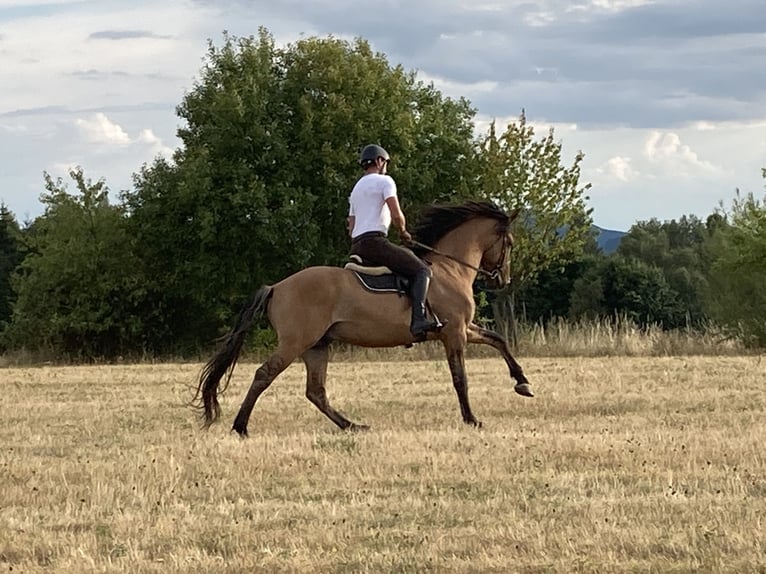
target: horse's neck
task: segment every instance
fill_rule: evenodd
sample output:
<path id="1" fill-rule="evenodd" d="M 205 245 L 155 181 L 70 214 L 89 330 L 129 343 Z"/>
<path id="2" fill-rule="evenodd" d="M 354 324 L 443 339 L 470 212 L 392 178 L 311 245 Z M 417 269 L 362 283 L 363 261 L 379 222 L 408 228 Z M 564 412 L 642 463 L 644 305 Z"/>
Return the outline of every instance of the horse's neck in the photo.
<path id="1" fill-rule="evenodd" d="M 478 226 L 479 222 L 471 221 L 445 235 L 434 247 L 438 250 L 474 267 L 478 267 L 481 261 L 483 253 L 483 248 L 478 239 Z M 469 275 L 476 272 L 467 267 L 461 268 Z"/>

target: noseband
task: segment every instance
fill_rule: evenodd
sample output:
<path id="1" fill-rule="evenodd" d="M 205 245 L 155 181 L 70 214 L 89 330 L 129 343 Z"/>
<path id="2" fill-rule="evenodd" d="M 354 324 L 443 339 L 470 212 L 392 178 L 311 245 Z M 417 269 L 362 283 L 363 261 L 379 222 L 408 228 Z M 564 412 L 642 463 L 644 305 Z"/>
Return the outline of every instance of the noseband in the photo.
<path id="1" fill-rule="evenodd" d="M 502 278 L 502 268 L 504 267 L 507 256 L 508 255 L 507 234 L 503 234 L 501 238 L 498 239 L 492 247 L 499 241 L 503 242 L 500 260 L 498 262 L 494 268 L 490 271 L 486 271 L 482 269 L 483 274 L 487 276 L 490 279 L 499 283 Z"/>

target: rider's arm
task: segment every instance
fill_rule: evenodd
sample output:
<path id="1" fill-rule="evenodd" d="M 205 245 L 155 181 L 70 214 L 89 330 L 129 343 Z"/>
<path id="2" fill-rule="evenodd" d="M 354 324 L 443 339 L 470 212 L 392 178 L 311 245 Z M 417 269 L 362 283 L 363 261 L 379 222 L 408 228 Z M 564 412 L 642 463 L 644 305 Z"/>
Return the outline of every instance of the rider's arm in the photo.
<path id="1" fill-rule="evenodd" d="M 349 235 L 350 236 L 351 236 L 355 225 L 355 216 L 351 215 L 349 215 L 347 219 L 347 227 Z"/>
<path id="2" fill-rule="evenodd" d="M 399 231 L 400 237 L 406 242 L 411 241 L 411 237 L 406 228 L 406 219 L 396 196 L 392 196 L 387 198 L 385 201 L 389 208 L 392 222 Z"/>

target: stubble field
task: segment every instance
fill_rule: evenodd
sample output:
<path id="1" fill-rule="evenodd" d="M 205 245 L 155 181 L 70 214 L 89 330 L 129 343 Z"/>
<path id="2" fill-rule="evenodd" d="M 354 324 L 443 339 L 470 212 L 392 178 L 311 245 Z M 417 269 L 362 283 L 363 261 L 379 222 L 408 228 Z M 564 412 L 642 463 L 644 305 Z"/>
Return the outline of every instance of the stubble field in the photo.
<path id="1" fill-rule="evenodd" d="M 766 367 L 758 357 L 592 358 L 519 358 L 538 396 L 532 400 L 517 396 L 500 359 L 471 359 L 467 365 L 473 410 L 485 427 L 479 430 L 463 426 L 445 361 L 331 362 L 328 390 L 333 404 L 355 421 L 371 425 L 370 433 L 343 434 L 304 398 L 304 367 L 297 363 L 278 379 L 255 407 L 247 441 L 228 432 L 256 365 L 239 364 L 223 401 L 224 421 L 204 433 L 187 404 L 200 364 L 17 368 L 0 369 L 0 572 L 565 572 L 766 572 L 766 391 Z"/>

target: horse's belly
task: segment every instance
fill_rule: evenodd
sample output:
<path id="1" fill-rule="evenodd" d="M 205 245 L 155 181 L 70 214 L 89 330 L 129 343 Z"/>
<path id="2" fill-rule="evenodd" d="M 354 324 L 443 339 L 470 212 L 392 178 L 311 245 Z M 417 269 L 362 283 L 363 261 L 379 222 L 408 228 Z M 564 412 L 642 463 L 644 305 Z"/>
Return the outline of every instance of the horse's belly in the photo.
<path id="1" fill-rule="evenodd" d="M 358 346 L 367 347 L 391 347 L 404 345 L 413 341 L 409 329 L 409 320 L 395 323 L 357 320 L 340 321 L 333 325 L 328 332 L 328 336 L 333 340 L 339 341 Z"/>

